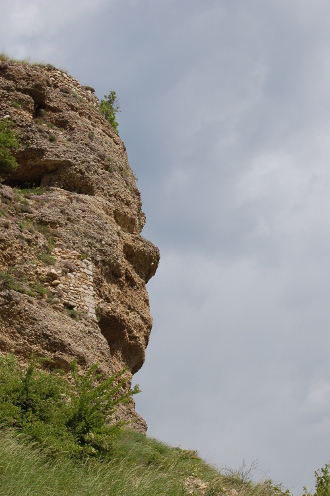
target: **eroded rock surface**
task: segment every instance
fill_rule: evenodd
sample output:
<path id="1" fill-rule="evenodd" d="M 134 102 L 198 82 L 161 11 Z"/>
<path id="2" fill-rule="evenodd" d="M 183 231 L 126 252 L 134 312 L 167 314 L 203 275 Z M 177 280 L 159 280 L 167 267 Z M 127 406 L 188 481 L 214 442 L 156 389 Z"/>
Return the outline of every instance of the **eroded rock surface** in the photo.
<path id="1" fill-rule="evenodd" d="M 140 194 L 128 161 L 125 147 L 118 135 L 98 111 L 98 101 L 92 89 L 83 86 L 64 72 L 51 68 L 10 63 L 0 69 L 0 119 L 8 118 L 15 123 L 14 129 L 20 142 L 20 148 L 15 154 L 19 167 L 15 172 L 5 171 L 4 180 L 0 186 L 0 351 L 11 351 L 25 360 L 32 353 L 50 358 L 56 366 L 67 368 L 75 356 L 81 367 L 87 367 L 97 362 L 106 375 L 127 367 L 132 375 L 143 365 L 152 324 L 146 283 L 155 273 L 159 260 L 159 250 L 140 235 L 145 219 L 141 206 Z M 136 428 L 146 430 L 145 422 L 133 412 Z"/>

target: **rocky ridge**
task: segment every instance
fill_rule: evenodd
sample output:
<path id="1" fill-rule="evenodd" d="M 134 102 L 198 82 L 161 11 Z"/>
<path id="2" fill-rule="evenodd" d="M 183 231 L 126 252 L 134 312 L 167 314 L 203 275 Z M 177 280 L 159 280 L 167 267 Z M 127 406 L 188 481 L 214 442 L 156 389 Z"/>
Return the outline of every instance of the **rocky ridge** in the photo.
<path id="1" fill-rule="evenodd" d="M 130 377 L 143 366 L 152 324 L 146 283 L 155 274 L 159 260 L 159 252 L 156 246 L 142 237 L 141 232 L 145 222 L 140 195 L 133 173 L 129 165 L 124 143 L 99 111 L 99 103 L 92 88 L 83 86 L 68 74 L 52 67 L 14 63 L 0 64 L 0 119 L 11 119 L 20 144 L 15 156 L 19 166 L 16 171 L 4 171 L 0 188 L 0 351 L 14 353 L 24 361 L 33 353 L 48 358 L 50 365 L 67 369 L 73 358 L 77 358 L 80 367 L 85 368 L 97 362 L 104 374 L 112 374 L 126 366 Z M 134 420 L 136 429 L 146 431 L 146 424 L 131 407 L 130 415 Z"/>

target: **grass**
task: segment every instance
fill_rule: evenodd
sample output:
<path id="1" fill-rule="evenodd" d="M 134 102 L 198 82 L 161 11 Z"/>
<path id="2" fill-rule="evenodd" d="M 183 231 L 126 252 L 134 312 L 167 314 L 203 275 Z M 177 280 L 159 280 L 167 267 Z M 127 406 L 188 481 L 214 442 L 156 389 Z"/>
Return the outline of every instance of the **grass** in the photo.
<path id="1" fill-rule="evenodd" d="M 49 265 L 55 265 L 56 261 L 56 260 L 53 256 L 48 253 L 43 253 L 38 257 L 44 264 Z"/>
<path id="2" fill-rule="evenodd" d="M 6 53 L 1 51 L 0 56 L 0 63 L 3 62 L 8 62 L 12 64 L 30 65 L 33 66 L 44 68 L 51 70 L 56 69 L 67 74 L 67 71 L 61 68 L 56 67 L 51 64 L 42 62 L 32 62 L 31 59 L 18 59 L 12 58 Z"/>
<path id="3" fill-rule="evenodd" d="M 41 195 L 45 193 L 47 188 L 38 186 L 32 185 L 34 186 L 20 187 L 16 187 L 15 186 L 14 191 L 16 194 L 19 201 L 20 197 L 29 198 L 33 195 Z"/>
<path id="4" fill-rule="evenodd" d="M 117 441 L 112 458 L 109 462 L 90 460 L 83 462 L 76 462 L 60 456 L 50 459 L 46 453 L 8 431 L 4 432 L 0 439 L 0 481 L 1 493 L 10 496 L 67 496 L 71 495 L 90 496 L 183 496 L 190 494 L 209 496 L 224 495 L 228 490 L 235 489 L 242 496 L 273 496 L 283 494 L 268 482 L 255 483 L 251 482 L 239 483 L 234 479 L 222 475 L 191 452 L 168 446 L 155 439 L 149 438 L 130 430 L 125 430 Z M 189 481 L 203 481 L 206 490 L 197 490 L 189 493 Z"/>
<path id="5" fill-rule="evenodd" d="M 13 130 L 14 124 L 12 121 L 6 120 L 2 120 L 0 123 L 0 169 L 3 169 L 5 171 L 16 170 L 18 166 L 15 157 L 12 152 L 19 148 L 19 143 Z"/>
<path id="6" fill-rule="evenodd" d="M 11 290 L 34 297 L 43 297 L 48 294 L 48 290 L 38 280 L 33 282 L 29 282 L 25 276 L 18 276 L 12 273 L 11 270 L 7 270 L 6 272 L 0 271 L 0 279 L 3 283 L 7 289 Z"/>
<path id="7" fill-rule="evenodd" d="M 4 284 L 6 288 L 25 294 L 27 294 L 29 290 L 29 289 L 22 284 L 21 281 L 17 280 L 10 271 L 5 271 L 7 272 L 0 271 L 0 279 Z"/>
<path id="8" fill-rule="evenodd" d="M 41 296 L 42 297 L 44 297 L 48 292 L 47 290 L 40 282 L 36 281 L 36 282 L 32 284 L 32 291 L 37 294 Z"/>
<path id="9" fill-rule="evenodd" d="M 68 314 L 72 319 L 77 320 L 78 320 L 78 313 L 75 309 L 71 308 L 66 308 L 66 310 Z"/>

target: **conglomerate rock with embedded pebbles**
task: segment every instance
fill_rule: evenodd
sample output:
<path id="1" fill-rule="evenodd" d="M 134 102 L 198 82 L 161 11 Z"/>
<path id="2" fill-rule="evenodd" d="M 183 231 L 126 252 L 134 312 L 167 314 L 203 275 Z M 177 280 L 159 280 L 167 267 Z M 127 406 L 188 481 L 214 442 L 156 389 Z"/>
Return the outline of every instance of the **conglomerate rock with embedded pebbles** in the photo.
<path id="1" fill-rule="evenodd" d="M 97 362 L 104 374 L 112 374 L 126 367 L 130 379 L 143 365 L 152 324 L 146 283 L 155 274 L 159 261 L 159 249 L 140 235 L 145 222 L 140 195 L 122 140 L 99 111 L 99 103 L 92 88 L 84 86 L 64 72 L 49 66 L 8 63 L 0 67 L 0 121 L 9 118 L 20 144 L 19 149 L 14 152 L 19 167 L 14 171 L 3 171 L 0 188 L 0 352 L 13 352 L 22 362 L 33 354 L 48 358 L 50 365 L 68 369 L 74 357 L 83 370 Z M 133 419 L 135 428 L 145 432 L 147 423 L 136 414 L 132 403 L 125 414 Z"/>

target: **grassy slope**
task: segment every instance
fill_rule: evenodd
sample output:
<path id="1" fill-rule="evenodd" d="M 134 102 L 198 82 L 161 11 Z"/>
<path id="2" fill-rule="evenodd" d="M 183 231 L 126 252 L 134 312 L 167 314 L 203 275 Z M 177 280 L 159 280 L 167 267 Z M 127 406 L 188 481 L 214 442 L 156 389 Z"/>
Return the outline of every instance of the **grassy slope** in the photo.
<path id="1" fill-rule="evenodd" d="M 210 496 L 227 493 L 231 496 L 237 494 L 229 491 L 234 489 L 241 495 L 273 495 L 281 493 L 280 488 L 276 488 L 268 482 L 256 484 L 248 481 L 243 483 L 238 475 L 224 476 L 203 461 L 193 452 L 170 447 L 156 440 L 131 431 L 125 431 L 120 437 L 115 447 L 112 461 L 108 463 L 94 460 L 86 463 L 71 461 L 60 456 L 51 460 L 47 458 L 46 454 L 39 451 L 30 444 L 22 443 L 8 431 L 2 431 L 0 441 L 0 494 L 8 496 L 65 496 L 100 496 L 114 495 L 119 496 L 150 496 L 171 495 L 175 496 L 192 494 Z"/>

